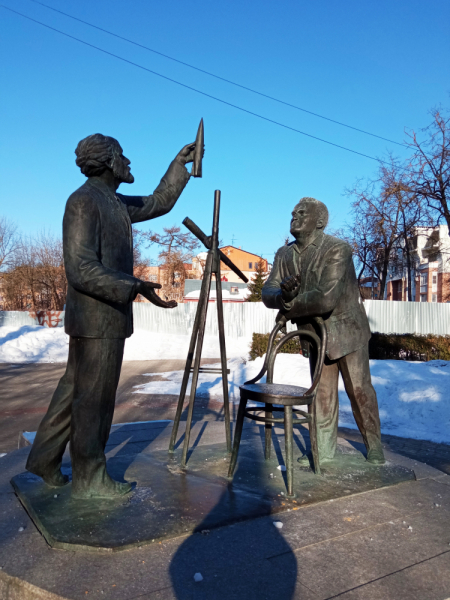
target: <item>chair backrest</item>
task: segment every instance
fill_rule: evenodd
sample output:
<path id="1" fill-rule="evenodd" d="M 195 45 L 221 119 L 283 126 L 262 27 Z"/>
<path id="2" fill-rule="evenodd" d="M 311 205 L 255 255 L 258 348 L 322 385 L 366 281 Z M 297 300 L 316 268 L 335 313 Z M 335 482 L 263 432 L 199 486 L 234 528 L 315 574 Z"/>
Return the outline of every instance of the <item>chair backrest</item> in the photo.
<path id="1" fill-rule="evenodd" d="M 263 367 L 259 374 L 254 378 L 245 384 L 253 384 L 260 380 L 267 371 L 267 383 L 273 383 L 273 374 L 275 359 L 283 346 L 290 340 L 296 336 L 306 338 L 315 346 L 317 353 L 317 359 L 313 379 L 311 386 L 305 395 L 309 395 L 314 392 L 319 382 L 325 358 L 327 342 L 327 334 L 323 319 L 317 316 L 313 319 L 318 326 L 320 337 L 313 331 L 301 329 L 285 334 L 281 340 L 275 345 L 274 344 L 277 335 L 281 329 L 285 327 L 286 323 L 286 319 L 282 318 L 277 322 L 271 333 L 269 338 L 266 356 Z"/>

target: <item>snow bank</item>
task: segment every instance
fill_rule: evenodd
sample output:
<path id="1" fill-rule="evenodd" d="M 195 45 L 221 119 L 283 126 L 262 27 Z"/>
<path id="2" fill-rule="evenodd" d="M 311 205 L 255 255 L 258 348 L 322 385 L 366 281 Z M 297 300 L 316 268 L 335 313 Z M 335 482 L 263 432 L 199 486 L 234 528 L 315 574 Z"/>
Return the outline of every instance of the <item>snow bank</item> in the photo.
<path id="1" fill-rule="evenodd" d="M 398 361 L 374 361 L 370 361 L 373 384 L 377 392 L 383 433 L 438 442 L 450 443 L 450 361 L 431 361 L 427 363 Z M 23 326 L 19 328 L 9 327 L 0 327 L 0 362 L 17 363 L 36 363 L 66 362 L 68 352 L 68 337 L 61 328 L 50 329 L 38 326 Z M 154 333 L 138 329 L 126 343 L 124 360 L 186 359 L 190 336 Z M 247 361 L 250 340 L 246 338 L 235 339 L 229 338 L 227 342 L 228 365 L 231 371 L 229 378 L 230 399 L 236 403 L 239 399 L 239 385 L 255 376 L 261 369 L 263 359 L 259 358 L 252 362 Z M 303 386 L 309 386 L 309 362 L 302 356 L 283 354 L 277 358 L 274 377 L 275 381 Z M 179 394 L 183 371 L 163 373 L 166 381 L 152 381 L 137 387 L 135 393 L 146 394 Z M 200 374 L 198 394 L 205 397 L 222 399 L 222 381 L 218 374 Z M 340 409 L 340 426 L 356 428 L 349 400 L 345 392 L 342 379 L 339 383 Z M 203 357 L 211 359 L 220 357 L 218 338 L 205 335 Z"/>
<path id="2" fill-rule="evenodd" d="M 63 328 L 47 328 L 36 326 L 8 327 L 0 327 L 0 362 L 7 363 L 50 363 L 67 362 L 69 337 L 65 333 Z M 154 333 L 144 330 L 137 330 L 126 342 L 124 360 L 186 359 L 190 340 L 190 336 L 158 333 Z M 248 354 L 250 339 L 244 338 L 228 338 L 227 343 L 227 356 L 231 358 Z M 220 358 L 218 337 L 213 336 L 205 336 L 202 356 L 206 358 Z"/>
<path id="3" fill-rule="evenodd" d="M 370 360 L 372 379 L 378 398 L 382 432 L 402 437 L 428 440 L 439 443 L 450 443 L 450 401 L 448 391 L 450 387 L 450 361 L 411 362 L 388 360 L 384 361 Z M 275 365 L 274 381 L 307 387 L 310 383 L 308 360 L 301 356 L 282 354 L 277 357 Z M 255 376 L 262 367 L 263 359 L 259 358 L 252 362 L 246 362 L 241 358 L 236 358 L 227 362 L 231 371 L 229 378 L 229 386 L 230 400 L 237 402 L 239 398 L 239 385 Z M 148 394 L 178 394 L 181 385 L 182 371 L 160 374 L 168 380 L 151 382 L 138 386 L 135 393 Z M 220 399 L 222 394 L 221 377 L 213 374 L 200 374 L 197 394 L 201 396 Z M 339 398 L 340 402 L 339 425 L 356 429 L 349 399 L 345 391 L 341 377 L 339 383 Z"/>

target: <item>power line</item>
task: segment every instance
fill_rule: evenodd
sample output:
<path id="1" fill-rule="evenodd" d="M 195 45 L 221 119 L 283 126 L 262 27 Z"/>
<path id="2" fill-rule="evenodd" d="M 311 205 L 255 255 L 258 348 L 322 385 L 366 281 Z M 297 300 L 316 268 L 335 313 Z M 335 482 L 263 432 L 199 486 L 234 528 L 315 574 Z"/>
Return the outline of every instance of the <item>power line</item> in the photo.
<path id="1" fill-rule="evenodd" d="M 339 125 L 370 136 L 407 148 L 407 145 L 347 124 L 303 108 L 280 99 L 243 85 L 191 64 L 185 62 L 166 54 L 132 40 L 65 12 L 55 8 L 37 0 L 30 0 L 30 1 L 98 30 L 124 41 L 192 69 L 232 85 L 289 107 Z"/>
<path id="2" fill-rule="evenodd" d="M 209 98 L 240 111 L 299 134 L 326 144 L 369 159 L 376 162 L 389 165 L 389 163 L 383 160 L 343 146 L 305 132 L 275 120 L 269 118 L 229 102 L 171 78 L 118 55 L 74 36 L 24 14 L 0 3 L 1 7 L 26 19 L 69 38 L 121 61 L 134 66 L 152 74 Z"/>

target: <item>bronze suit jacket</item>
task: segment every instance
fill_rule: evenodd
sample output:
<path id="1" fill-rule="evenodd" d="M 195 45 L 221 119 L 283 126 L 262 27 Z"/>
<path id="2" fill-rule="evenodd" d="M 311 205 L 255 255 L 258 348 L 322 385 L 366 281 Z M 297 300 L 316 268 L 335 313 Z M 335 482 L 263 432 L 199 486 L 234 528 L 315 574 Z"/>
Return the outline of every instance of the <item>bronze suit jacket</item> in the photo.
<path id="1" fill-rule="evenodd" d="M 97 177 L 91 177 L 77 190 L 68 199 L 63 220 L 63 246 L 65 267 L 68 283 L 65 318 L 65 331 L 72 337 L 113 338 L 127 338 L 133 333 L 132 302 L 136 295 L 137 279 L 133 277 L 133 252 L 132 223 L 148 220 L 169 213 L 189 180 L 189 173 L 183 165 L 173 161 L 154 193 L 148 196 L 130 196 L 114 193 Z"/>
<path id="2" fill-rule="evenodd" d="M 262 290 L 262 300 L 267 307 L 279 310 L 295 323 L 300 324 L 310 317 L 321 316 L 324 320 L 328 335 L 327 356 L 334 361 L 366 345 L 371 335 L 368 320 L 360 298 L 352 256 L 351 247 L 344 241 L 320 232 L 310 245 L 300 251 L 295 242 L 279 249 L 275 257 L 273 268 Z M 298 295 L 293 301 L 286 303 L 282 300 L 280 284 L 285 277 L 301 273 L 301 285 Z"/>

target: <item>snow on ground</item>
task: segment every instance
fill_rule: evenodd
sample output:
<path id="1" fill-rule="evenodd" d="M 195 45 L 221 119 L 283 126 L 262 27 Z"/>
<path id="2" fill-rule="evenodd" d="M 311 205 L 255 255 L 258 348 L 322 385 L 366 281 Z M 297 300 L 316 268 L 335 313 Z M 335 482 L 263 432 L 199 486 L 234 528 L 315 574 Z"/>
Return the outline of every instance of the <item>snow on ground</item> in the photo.
<path id="1" fill-rule="evenodd" d="M 32 363 L 39 362 L 43 363 L 64 362 L 67 360 L 68 350 L 68 337 L 65 333 L 63 328 L 48 328 L 40 326 L 22 326 L 18 328 L 11 326 L 4 326 L 0 328 L 0 362 L 15 363 Z"/>
<path id="2" fill-rule="evenodd" d="M 403 437 L 450 443 L 450 361 L 411 362 L 387 360 L 383 361 L 371 360 L 372 380 L 377 393 L 383 432 Z M 63 362 L 67 361 L 68 337 L 62 328 L 51 329 L 38 326 L 23 326 L 19 328 L 9 327 L 0 327 L 0 362 L 17 363 L 34 363 Z M 153 333 L 139 329 L 126 343 L 124 360 L 186 359 L 190 336 Z M 261 370 L 263 359 L 247 361 L 250 340 L 246 338 L 235 339 L 229 338 L 227 342 L 230 399 L 236 403 L 239 399 L 239 385 L 255 376 Z M 303 386 L 310 386 L 308 359 L 295 355 L 282 354 L 278 356 L 275 367 L 274 381 Z M 182 371 L 159 374 L 165 377 L 166 381 L 152 381 L 137 387 L 135 394 L 179 394 Z M 220 376 L 216 374 L 199 374 L 198 394 L 207 397 L 222 398 L 222 385 Z M 356 428 L 348 398 L 341 379 L 339 385 L 341 426 Z M 202 355 L 206 358 L 219 358 L 218 338 L 206 336 Z"/>
<path id="3" fill-rule="evenodd" d="M 448 391 L 450 387 L 450 361 L 411 362 L 390 360 L 380 361 L 371 359 L 370 364 L 372 379 L 378 398 L 382 432 L 402 437 L 428 440 L 439 443 L 450 443 L 450 401 Z M 310 383 L 308 360 L 301 356 L 282 354 L 276 358 L 274 377 L 274 381 L 307 387 Z M 236 358 L 227 362 L 231 371 L 229 378 L 230 400 L 237 402 L 239 398 L 239 385 L 257 375 L 264 363 L 261 357 L 250 363 L 241 358 Z M 158 373 L 169 381 L 151 382 L 138 386 L 135 393 L 148 394 L 179 394 L 183 372 Z M 222 393 L 220 375 L 199 374 L 199 381 L 197 394 L 201 396 L 220 398 Z M 340 377 L 339 386 L 339 398 L 340 402 L 339 425 L 356 429 L 349 399 L 345 391 L 343 382 Z"/>
<path id="4" fill-rule="evenodd" d="M 15 363 L 43 363 L 66 362 L 68 354 L 68 348 L 69 338 L 65 333 L 63 328 L 49 328 L 38 326 L 6 327 L 0 327 L 0 362 Z M 124 357 L 124 361 L 139 360 L 170 359 L 186 359 L 191 336 L 159 333 L 154 333 L 144 330 L 138 330 L 126 341 Z M 248 355 L 250 339 L 246 338 L 231 339 L 227 340 L 227 356 L 231 358 Z M 202 356 L 206 358 L 220 358 L 218 337 L 205 335 Z"/>

